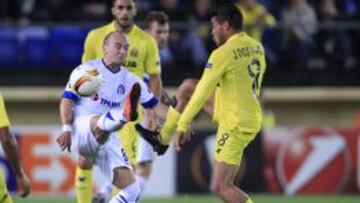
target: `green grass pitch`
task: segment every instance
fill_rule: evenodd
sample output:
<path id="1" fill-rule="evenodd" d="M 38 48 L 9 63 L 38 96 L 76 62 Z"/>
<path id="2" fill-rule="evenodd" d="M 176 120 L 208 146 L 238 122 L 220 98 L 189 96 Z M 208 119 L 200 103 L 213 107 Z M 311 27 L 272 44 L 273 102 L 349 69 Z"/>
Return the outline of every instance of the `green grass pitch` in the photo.
<path id="1" fill-rule="evenodd" d="M 250 196 L 253 198 L 254 203 L 360 203 L 360 195 L 354 196 L 342 195 L 320 196 L 303 196 L 289 197 L 274 195 L 262 194 L 260 195 L 256 194 Z M 221 203 L 221 201 L 216 198 L 212 196 L 190 196 L 184 195 L 186 196 L 178 196 L 180 197 L 166 199 L 166 198 L 143 199 L 141 202 L 144 203 Z M 42 197 L 24 199 L 16 197 L 14 197 L 14 202 L 19 203 L 76 203 L 76 201 L 72 199 L 64 199 L 60 197 L 54 198 L 40 198 Z"/>

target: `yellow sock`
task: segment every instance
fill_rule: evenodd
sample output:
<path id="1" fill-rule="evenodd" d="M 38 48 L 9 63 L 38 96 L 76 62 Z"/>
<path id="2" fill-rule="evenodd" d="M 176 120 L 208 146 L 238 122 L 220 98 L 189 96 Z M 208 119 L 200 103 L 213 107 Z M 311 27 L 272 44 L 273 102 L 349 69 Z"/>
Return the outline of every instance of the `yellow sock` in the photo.
<path id="1" fill-rule="evenodd" d="M 75 178 L 76 193 L 77 199 L 77 203 L 91 203 L 92 199 L 92 170 L 84 170 L 78 167 L 77 166 Z"/>
<path id="2" fill-rule="evenodd" d="M 2 172 L 0 170 L 0 202 L 3 203 L 13 203 L 13 202 L 7 190 L 6 182 Z"/>
<path id="3" fill-rule="evenodd" d="M 165 145 L 169 145 L 170 142 L 173 134 L 174 134 L 177 126 L 177 123 L 181 115 L 180 113 L 176 111 L 173 107 L 170 106 L 168 111 L 166 120 L 160 132 L 161 140 L 160 138 L 161 143 Z"/>
<path id="4" fill-rule="evenodd" d="M 253 202 L 249 197 L 248 200 L 247 199 L 246 203 L 253 203 Z"/>
<path id="5" fill-rule="evenodd" d="M 132 164 L 136 164 L 137 162 L 137 155 L 136 157 L 138 150 L 139 136 L 135 128 L 135 122 L 127 122 L 129 123 L 125 124 L 121 130 L 117 132 L 119 140 L 121 140 L 121 143 L 129 160 L 130 163 Z"/>

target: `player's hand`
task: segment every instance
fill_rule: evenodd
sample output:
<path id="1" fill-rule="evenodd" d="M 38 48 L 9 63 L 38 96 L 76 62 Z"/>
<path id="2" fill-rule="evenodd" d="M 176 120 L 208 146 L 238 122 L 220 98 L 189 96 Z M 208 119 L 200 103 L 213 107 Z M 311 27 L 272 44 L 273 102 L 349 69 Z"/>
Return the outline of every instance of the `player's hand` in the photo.
<path id="1" fill-rule="evenodd" d="M 59 145 L 61 149 L 61 151 L 64 151 L 66 148 L 68 152 L 70 152 L 71 142 L 71 132 L 64 132 L 56 139 L 58 140 L 56 140 Z"/>
<path id="2" fill-rule="evenodd" d="M 177 131 L 174 139 L 174 146 L 177 151 L 180 151 L 181 149 L 181 145 L 182 145 L 187 142 L 190 141 L 191 137 L 191 133 L 188 133 Z"/>
<path id="3" fill-rule="evenodd" d="M 21 175 L 23 176 L 17 177 L 17 181 L 20 193 L 21 198 L 22 197 L 25 197 L 29 195 L 31 190 L 30 183 L 29 179 L 28 178 L 25 174 Z"/>

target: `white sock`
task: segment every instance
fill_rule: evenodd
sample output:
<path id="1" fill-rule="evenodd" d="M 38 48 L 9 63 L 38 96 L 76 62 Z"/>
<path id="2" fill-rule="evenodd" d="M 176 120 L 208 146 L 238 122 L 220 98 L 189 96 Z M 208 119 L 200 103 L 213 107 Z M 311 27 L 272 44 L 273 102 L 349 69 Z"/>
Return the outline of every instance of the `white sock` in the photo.
<path id="1" fill-rule="evenodd" d="M 113 109 L 106 113 L 100 116 L 100 117 L 97 123 L 98 127 L 102 130 L 112 132 L 120 129 L 127 121 L 123 114 L 123 110 L 121 109 Z"/>
<path id="2" fill-rule="evenodd" d="M 120 192 L 115 195 L 109 202 L 110 203 L 136 203 L 140 197 L 141 192 L 140 187 L 138 181 L 135 181 L 134 183 L 124 188 L 120 189 Z"/>

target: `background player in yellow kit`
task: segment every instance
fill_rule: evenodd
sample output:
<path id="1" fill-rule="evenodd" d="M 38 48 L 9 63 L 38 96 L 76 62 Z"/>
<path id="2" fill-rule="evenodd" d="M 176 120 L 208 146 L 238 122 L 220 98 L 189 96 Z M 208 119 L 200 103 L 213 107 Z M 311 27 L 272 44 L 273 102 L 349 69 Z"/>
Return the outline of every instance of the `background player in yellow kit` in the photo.
<path id="1" fill-rule="evenodd" d="M 234 185 L 234 179 L 239 167 L 244 149 L 254 138 L 257 133 L 260 129 L 262 119 L 259 98 L 261 84 L 266 65 L 265 60 L 264 50 L 260 42 L 246 35 L 242 30 L 242 16 L 238 9 L 233 5 L 226 5 L 218 7 L 211 15 L 212 31 L 213 39 L 219 47 L 213 51 L 209 59 L 202 77 L 199 82 L 194 93 L 185 109 L 178 119 L 177 126 L 177 131 L 175 139 L 175 146 L 177 150 L 181 150 L 181 145 L 190 140 L 190 135 L 186 133 L 190 124 L 194 117 L 200 110 L 214 89 L 218 86 L 216 90 L 217 95 L 213 109 L 217 112 L 216 119 L 219 125 L 215 144 L 214 155 L 215 160 L 212 173 L 211 190 L 220 197 L 223 201 L 231 203 L 250 203 L 252 202 L 248 195 L 239 188 Z"/>
<path id="2" fill-rule="evenodd" d="M 7 115 L 3 98 L 0 93 L 0 139 L 2 147 L 6 156 L 14 170 L 17 180 L 18 186 L 21 192 L 21 197 L 25 197 L 30 194 L 30 183 L 27 177 L 24 172 L 21 162 L 18 150 L 17 149 L 17 144 L 14 136 L 10 133 L 9 129 L 10 123 Z M 0 172 L 0 203 L 12 203 L 12 199 L 8 193 L 5 178 L 2 172 Z"/>
<path id="3" fill-rule="evenodd" d="M 137 12 L 135 2 L 135 0 L 113 0 L 111 11 L 114 17 L 114 21 L 102 27 L 92 30 L 88 35 L 85 42 L 82 62 L 103 57 L 102 44 L 104 39 L 107 34 L 115 30 L 122 30 L 127 36 L 129 43 L 129 53 L 124 64 L 128 70 L 144 80 L 147 74 L 148 77 L 148 85 L 152 92 L 158 97 L 160 96 L 162 89 L 162 85 L 160 75 L 160 65 L 158 48 L 154 38 L 134 24 L 134 18 Z M 127 124 L 120 132 L 122 143 L 131 163 L 136 165 L 136 173 L 143 188 L 146 184 L 146 180 L 150 174 L 151 170 L 151 161 L 136 164 L 136 156 L 138 139 L 138 135 L 133 126 L 136 124 L 132 124 Z M 77 194 L 77 200 L 81 203 L 87 203 L 91 202 L 92 194 L 92 171 L 86 164 L 79 161 L 79 166 L 76 171 L 76 177 L 75 181 Z M 153 112 L 149 111 L 145 113 L 151 116 L 144 116 L 150 120 L 151 120 Z M 149 148 L 150 152 L 148 153 L 154 153 L 151 145 Z M 142 124 L 146 126 L 146 122 Z"/>

